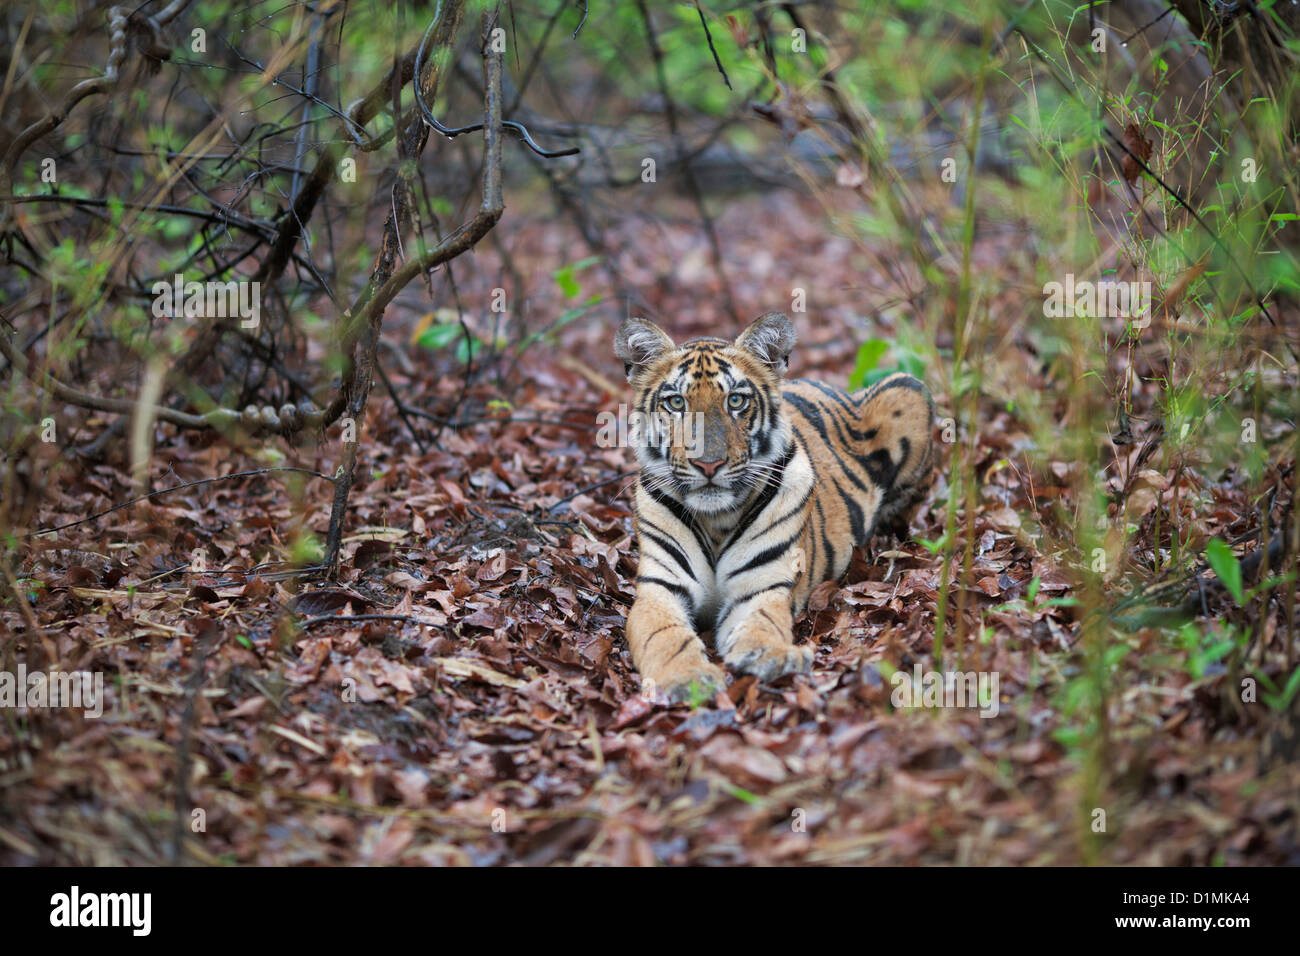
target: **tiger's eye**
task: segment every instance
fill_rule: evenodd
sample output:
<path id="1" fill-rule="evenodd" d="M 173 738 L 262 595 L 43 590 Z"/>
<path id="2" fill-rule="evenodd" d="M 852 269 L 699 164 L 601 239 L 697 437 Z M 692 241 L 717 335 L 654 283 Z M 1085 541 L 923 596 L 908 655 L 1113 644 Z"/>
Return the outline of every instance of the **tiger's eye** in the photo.
<path id="1" fill-rule="evenodd" d="M 675 411 L 680 411 L 684 410 L 686 404 L 682 395 L 671 395 L 664 399 L 663 404 L 669 409 Z"/>
<path id="2" fill-rule="evenodd" d="M 739 393 L 733 393 L 728 396 L 727 403 L 729 409 L 736 410 L 744 409 L 748 402 L 748 397 Z"/>

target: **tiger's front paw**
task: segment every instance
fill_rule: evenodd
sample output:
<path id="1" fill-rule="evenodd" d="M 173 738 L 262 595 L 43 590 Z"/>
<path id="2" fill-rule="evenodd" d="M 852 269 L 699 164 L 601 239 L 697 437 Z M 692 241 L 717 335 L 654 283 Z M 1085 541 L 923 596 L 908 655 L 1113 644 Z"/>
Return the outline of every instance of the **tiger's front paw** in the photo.
<path id="1" fill-rule="evenodd" d="M 697 654 L 683 653 L 678 660 L 672 661 L 652 675 L 645 676 L 646 690 L 656 688 L 664 693 L 672 704 L 687 703 L 696 700 L 711 700 L 716 693 L 727 686 L 727 677 L 723 669 L 709 661 L 702 651 Z"/>
<path id="2" fill-rule="evenodd" d="M 794 645 L 792 634 L 784 634 L 760 617 L 756 617 L 742 623 L 724 661 L 729 668 L 739 673 L 752 674 L 765 682 L 789 673 L 809 673 L 814 655 L 811 647 Z"/>

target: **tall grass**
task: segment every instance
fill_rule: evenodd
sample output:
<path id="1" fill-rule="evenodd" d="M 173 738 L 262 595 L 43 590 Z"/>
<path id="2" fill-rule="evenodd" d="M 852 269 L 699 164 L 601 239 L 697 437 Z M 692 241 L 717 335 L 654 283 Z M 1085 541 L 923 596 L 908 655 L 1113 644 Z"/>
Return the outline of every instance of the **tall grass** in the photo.
<path id="1" fill-rule="evenodd" d="M 1007 407 L 1034 441 L 1011 466 L 1042 482 L 1063 467 L 1067 489 L 1050 504 L 1022 509 L 1021 526 L 1027 541 L 1066 570 L 1074 580 L 1072 662 L 1047 680 L 1060 715 L 1057 737 L 1073 756 L 1078 856 L 1089 863 L 1106 859 L 1106 838 L 1134 798 L 1116 766 L 1115 720 L 1146 681 L 1227 668 L 1219 690 L 1235 707 L 1242 675 L 1284 684 L 1294 673 L 1294 557 L 1224 622 L 1185 623 L 1152 611 L 1154 589 L 1204 568 L 1207 539 L 1267 540 L 1289 494 L 1283 472 L 1295 461 L 1298 412 L 1294 334 L 1300 277 L 1294 252 L 1300 183 L 1285 120 L 1297 85 L 1249 102 L 1241 117 L 1223 112 L 1224 91 L 1208 87 L 1193 99 L 1171 81 L 1166 49 L 1156 42 L 1141 70 L 1116 73 L 1118 32 L 1109 32 L 1110 56 L 1078 40 L 1088 9 L 1048 1 L 1014 11 L 993 2 L 932 7 L 900 2 L 838 16 L 833 36 L 859 35 L 861 57 L 839 50 L 835 86 L 865 118 L 877 141 L 858 150 L 872 164 L 902 155 L 904 163 L 868 174 L 878 182 L 903 181 L 916 207 L 885 196 L 850 220 L 865 248 L 888 236 L 914 285 L 898 290 L 903 324 L 920 329 L 929 380 L 957 424 L 935 508 L 943 517 L 931 666 L 970 664 L 982 633 L 971 598 L 980 490 L 992 471 L 982 460 L 979 437 L 992 412 Z M 1055 320 L 1044 315 L 1042 285 L 1071 273 L 1081 279 L 1150 281 L 1154 298 L 1150 326 L 1090 314 Z M 1008 257 L 995 272 L 973 266 L 978 247 L 1006 226 L 1021 229 L 1038 254 Z M 1142 131 L 1152 153 L 1130 183 L 1118 164 L 1125 154 L 1102 128 Z M 1255 508 L 1227 519 L 1214 509 L 1216 484 L 1242 491 Z M 960 120 L 948 153 L 929 152 L 923 133 L 955 112 Z M 997 177 L 977 167 L 975 158 L 995 145 L 1008 152 L 1009 172 Z M 802 96 L 818 96 L 827 76 L 812 63 L 799 75 Z M 1039 390 L 1023 365 L 1027 342 L 1040 358 L 1047 387 Z M 1274 595 L 1286 633 L 1264 641 Z M 943 183 L 940 160 L 962 158 L 956 184 Z M 997 144 L 982 144 L 990 107 Z M 1158 483 L 1156 508 L 1142 510 L 1152 491 L 1144 482 Z M 1241 85 L 1260 90 L 1260 77 L 1245 76 Z"/>

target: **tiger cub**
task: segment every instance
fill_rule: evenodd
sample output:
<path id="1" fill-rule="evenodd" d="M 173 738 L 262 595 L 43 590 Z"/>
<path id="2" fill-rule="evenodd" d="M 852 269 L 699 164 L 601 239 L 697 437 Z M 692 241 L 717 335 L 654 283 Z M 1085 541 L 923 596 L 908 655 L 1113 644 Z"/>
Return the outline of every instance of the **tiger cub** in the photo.
<path id="1" fill-rule="evenodd" d="M 794 644 L 793 619 L 804 610 L 813 588 L 846 572 L 853 548 L 880 531 L 905 532 L 911 515 L 928 490 L 932 459 L 930 393 L 919 380 L 899 372 L 854 395 L 814 381 L 782 381 L 797 335 L 784 314 L 768 312 L 733 341 L 702 337 L 679 345 L 648 319 L 630 318 L 618 330 L 614 346 L 635 392 L 636 420 L 646 423 L 635 450 L 641 468 L 635 494 L 635 521 L 639 550 L 636 596 L 625 629 L 633 660 L 644 680 L 678 702 L 725 687 L 725 672 L 709 660 L 700 634 L 712 630 L 716 650 L 730 669 L 767 679 L 811 669 L 812 649 Z"/>

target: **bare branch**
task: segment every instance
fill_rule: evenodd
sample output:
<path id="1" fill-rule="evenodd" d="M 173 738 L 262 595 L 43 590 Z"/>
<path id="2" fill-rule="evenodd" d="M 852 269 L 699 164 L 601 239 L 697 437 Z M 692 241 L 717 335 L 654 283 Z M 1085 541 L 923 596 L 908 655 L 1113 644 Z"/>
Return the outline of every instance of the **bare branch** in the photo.
<path id="1" fill-rule="evenodd" d="M 93 521 L 108 514 L 114 513 L 140 501 L 146 500 L 188 488 L 223 481 L 274 473 L 302 473 L 328 481 L 333 482 L 333 478 L 310 469 L 295 467 L 268 467 L 191 481 L 131 498 L 119 504 L 81 519 L 50 528 L 38 529 L 27 533 L 24 537 L 32 537 L 53 533 Z"/>

